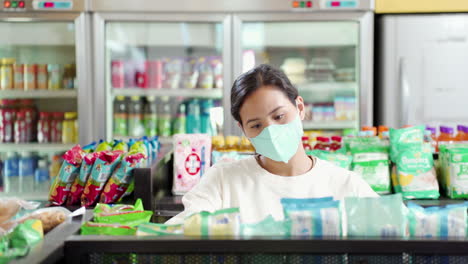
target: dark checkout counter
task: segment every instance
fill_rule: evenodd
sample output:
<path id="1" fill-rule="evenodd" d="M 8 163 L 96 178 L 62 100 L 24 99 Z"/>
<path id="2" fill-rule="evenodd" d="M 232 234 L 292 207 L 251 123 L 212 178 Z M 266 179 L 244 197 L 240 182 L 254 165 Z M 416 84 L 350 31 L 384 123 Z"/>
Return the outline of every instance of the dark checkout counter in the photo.
<path id="1" fill-rule="evenodd" d="M 149 263 L 262 263 L 270 264 L 277 263 L 321 263 L 328 264 L 339 263 L 360 264 L 373 263 L 377 264 L 448 263 L 460 264 L 468 263 L 468 239 L 455 239 L 387 238 L 331 238 L 309 239 L 298 238 L 284 239 L 273 237 L 265 237 L 249 239 L 237 238 L 219 238 L 215 239 L 191 238 L 119 236 L 81 236 L 79 232 L 81 224 L 92 219 L 92 210 L 87 210 L 85 215 L 76 217 L 62 224 L 46 235 L 43 241 L 34 247 L 26 257 L 10 262 L 15 264 L 48 263 L 71 263 L 75 264 L 96 263 L 122 264 Z M 163 222 L 184 209 L 180 197 L 169 196 L 172 174 L 172 154 L 170 148 L 163 148 L 159 160 L 150 168 L 135 169 L 135 191 L 133 199 L 141 198 L 145 208 L 150 208 L 154 211 L 153 222 Z M 423 206 L 443 205 L 464 202 L 457 200 L 441 199 L 415 201 Z"/>

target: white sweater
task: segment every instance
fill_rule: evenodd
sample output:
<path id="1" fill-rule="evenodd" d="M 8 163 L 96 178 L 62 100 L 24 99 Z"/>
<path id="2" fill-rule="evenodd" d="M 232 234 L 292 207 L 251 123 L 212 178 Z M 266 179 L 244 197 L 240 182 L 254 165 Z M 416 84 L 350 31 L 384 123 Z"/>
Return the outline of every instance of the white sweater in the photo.
<path id="1" fill-rule="evenodd" d="M 242 221 L 248 223 L 259 222 L 270 214 L 279 221 L 284 218 L 280 198 L 315 198 L 331 196 L 336 200 L 340 200 L 348 196 L 373 197 L 378 196 L 362 178 L 355 173 L 334 165 L 327 161 L 316 158 L 316 165 L 305 174 L 296 176 L 279 176 L 271 173 L 262 168 L 253 156 L 236 162 L 221 164 L 217 164 L 209 169 L 198 184 L 183 197 L 184 211 L 171 219 L 166 223 L 171 224 L 182 223 L 185 217 L 200 211 L 213 211 L 225 208 L 239 207 Z"/>

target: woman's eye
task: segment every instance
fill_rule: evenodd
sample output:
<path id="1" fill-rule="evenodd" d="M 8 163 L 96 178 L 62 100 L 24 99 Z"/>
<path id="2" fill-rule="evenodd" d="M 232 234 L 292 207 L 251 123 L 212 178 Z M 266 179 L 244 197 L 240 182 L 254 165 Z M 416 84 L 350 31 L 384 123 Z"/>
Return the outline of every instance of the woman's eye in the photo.
<path id="1" fill-rule="evenodd" d="M 275 118 L 273 119 L 277 120 L 281 120 L 284 116 L 284 114 L 279 115 L 275 116 Z"/>
<path id="2" fill-rule="evenodd" d="M 260 124 L 256 124 L 252 126 L 251 125 L 251 129 L 258 129 L 262 126 Z"/>

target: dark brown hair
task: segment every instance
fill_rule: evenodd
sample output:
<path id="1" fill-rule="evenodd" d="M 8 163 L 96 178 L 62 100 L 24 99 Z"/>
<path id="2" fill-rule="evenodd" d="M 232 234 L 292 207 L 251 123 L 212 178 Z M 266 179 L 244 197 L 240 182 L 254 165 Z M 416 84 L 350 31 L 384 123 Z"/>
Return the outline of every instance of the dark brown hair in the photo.
<path id="1" fill-rule="evenodd" d="M 263 86 L 274 86 L 284 93 L 285 96 L 290 100 L 292 104 L 296 105 L 295 101 L 298 96 L 298 91 L 292 84 L 284 72 L 269 65 L 262 64 L 241 75 L 234 81 L 231 91 L 231 113 L 234 119 L 242 124 L 240 116 L 240 109 L 247 98 L 258 89 Z"/>

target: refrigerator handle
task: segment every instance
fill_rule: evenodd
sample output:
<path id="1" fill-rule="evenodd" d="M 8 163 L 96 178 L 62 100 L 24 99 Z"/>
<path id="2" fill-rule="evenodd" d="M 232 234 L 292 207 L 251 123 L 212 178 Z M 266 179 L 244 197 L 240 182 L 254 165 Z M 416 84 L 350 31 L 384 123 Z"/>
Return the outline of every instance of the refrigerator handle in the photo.
<path id="1" fill-rule="evenodd" d="M 399 61 L 399 84 L 401 100 L 400 123 L 400 127 L 402 127 L 406 125 L 409 125 L 410 97 L 410 92 L 409 85 L 406 74 L 406 59 L 400 56 Z"/>

